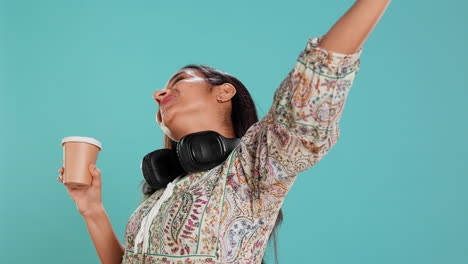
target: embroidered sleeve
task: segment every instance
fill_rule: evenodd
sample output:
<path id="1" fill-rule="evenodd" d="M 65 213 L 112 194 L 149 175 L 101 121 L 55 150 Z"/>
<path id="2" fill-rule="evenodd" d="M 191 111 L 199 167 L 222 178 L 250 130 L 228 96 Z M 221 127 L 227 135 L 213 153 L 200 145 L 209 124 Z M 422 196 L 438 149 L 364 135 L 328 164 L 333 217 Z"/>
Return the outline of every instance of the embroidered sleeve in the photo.
<path id="1" fill-rule="evenodd" d="M 270 192 L 277 188 L 277 195 L 285 194 L 294 180 L 295 175 L 310 168 L 324 157 L 336 143 L 340 135 L 339 122 L 350 88 L 359 69 L 361 49 L 352 54 L 344 54 L 330 51 L 318 46 L 319 42 L 323 36 L 309 38 L 305 49 L 301 51 L 293 68 L 275 91 L 272 105 L 267 114 L 258 122 L 251 126 L 241 139 L 242 143 L 237 150 L 238 166 L 244 173 L 246 180 L 259 183 L 260 188 Z"/>

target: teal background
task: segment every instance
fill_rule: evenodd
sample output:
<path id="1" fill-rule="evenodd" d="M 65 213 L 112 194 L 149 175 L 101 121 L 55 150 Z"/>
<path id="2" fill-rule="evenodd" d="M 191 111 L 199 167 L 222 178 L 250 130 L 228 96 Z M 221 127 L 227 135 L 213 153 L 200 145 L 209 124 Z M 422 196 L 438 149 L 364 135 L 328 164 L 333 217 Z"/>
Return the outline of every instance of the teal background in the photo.
<path id="1" fill-rule="evenodd" d="M 0 12 L 0 181 L 0 263 L 99 263 L 95 249 L 74 203 L 57 177 L 62 157 L 61 139 L 66 136 L 91 136 L 104 143 L 97 164 L 102 172 L 104 205 L 117 234 L 123 243 L 126 222 L 141 198 L 140 184 L 143 179 L 139 167 L 142 157 L 162 145 L 163 134 L 155 121 L 156 106 L 151 93 L 161 88 L 172 74 L 187 63 L 203 63 L 228 72 L 244 82 L 254 98 L 261 118 L 268 111 L 276 88 L 293 66 L 299 53 L 305 46 L 308 38 L 324 34 L 354 2 L 349 0 L 305 1 L 204 1 L 54 1 L 1 1 Z M 279 263 L 364 264 L 468 263 L 468 171 L 466 167 L 468 141 L 466 65 L 467 59 L 467 3 L 462 1 L 393 1 L 364 45 L 360 71 L 355 80 L 342 117 L 340 141 L 326 157 L 313 168 L 299 175 L 283 206 L 285 219 L 279 230 Z M 274 263 L 272 242 L 266 252 L 267 263 Z"/>

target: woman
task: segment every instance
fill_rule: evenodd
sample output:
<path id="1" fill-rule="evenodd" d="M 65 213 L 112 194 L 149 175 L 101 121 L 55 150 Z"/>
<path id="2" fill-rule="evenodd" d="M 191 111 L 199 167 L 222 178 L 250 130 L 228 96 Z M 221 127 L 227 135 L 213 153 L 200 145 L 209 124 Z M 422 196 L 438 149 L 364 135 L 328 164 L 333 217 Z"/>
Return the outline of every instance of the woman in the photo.
<path id="1" fill-rule="evenodd" d="M 203 65 L 188 65 L 177 72 L 168 82 L 163 90 L 155 92 L 153 96 L 160 108 L 157 113 L 157 121 L 166 135 L 165 146 L 171 148 L 174 142 L 181 143 L 184 137 L 203 131 L 215 131 L 218 138 L 231 139 L 239 138 L 238 144 L 217 164 L 208 169 L 194 172 L 185 172 L 162 188 L 152 187 L 145 181 L 143 186 L 144 200 L 131 216 L 126 227 L 125 246 L 120 243 L 114 232 L 101 200 L 101 171 L 92 163 L 89 168 L 93 177 L 92 186 L 85 190 L 67 189 L 84 218 L 100 259 L 102 263 L 261 263 L 269 239 L 282 219 L 281 206 L 298 173 L 309 169 L 324 157 L 338 140 L 340 133 L 339 122 L 349 90 L 359 69 L 362 46 L 389 4 L 390 0 L 358 0 L 325 35 L 309 39 L 293 68 L 275 92 L 272 106 L 266 116 L 258 121 L 253 102 L 248 92 L 239 80 L 224 72 Z M 63 174 L 63 167 L 58 171 Z"/>

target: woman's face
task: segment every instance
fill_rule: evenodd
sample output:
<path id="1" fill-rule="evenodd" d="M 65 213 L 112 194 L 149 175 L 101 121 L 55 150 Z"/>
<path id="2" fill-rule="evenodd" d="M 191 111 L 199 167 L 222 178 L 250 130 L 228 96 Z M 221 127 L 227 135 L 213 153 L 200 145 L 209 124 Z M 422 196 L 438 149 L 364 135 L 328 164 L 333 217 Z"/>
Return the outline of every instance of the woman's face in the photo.
<path id="1" fill-rule="evenodd" d="M 230 103 L 229 99 L 235 94 L 235 88 L 229 84 L 215 86 L 211 89 L 212 85 L 206 80 L 204 75 L 192 69 L 182 69 L 174 74 L 166 84 L 164 89 L 154 92 L 153 97 L 159 107 L 156 118 L 158 123 L 166 135 L 172 139 L 178 141 L 182 137 L 187 134 L 205 130 L 219 130 L 220 124 L 224 117 L 228 104 L 218 103 L 217 98 L 223 98 L 223 101 L 228 101 L 230 108 Z"/>

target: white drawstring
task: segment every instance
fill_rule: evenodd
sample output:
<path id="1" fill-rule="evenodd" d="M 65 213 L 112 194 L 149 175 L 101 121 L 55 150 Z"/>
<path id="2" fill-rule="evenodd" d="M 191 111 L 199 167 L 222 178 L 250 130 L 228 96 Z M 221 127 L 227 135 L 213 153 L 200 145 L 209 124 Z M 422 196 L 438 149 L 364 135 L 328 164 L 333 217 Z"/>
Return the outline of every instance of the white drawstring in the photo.
<path id="1" fill-rule="evenodd" d="M 140 228 L 138 233 L 135 239 L 134 246 L 134 253 L 138 253 L 137 248 L 139 243 L 143 240 L 143 248 L 142 253 L 147 253 L 148 251 L 149 229 L 154 218 L 157 214 L 163 202 L 172 195 L 174 186 L 176 181 L 181 177 L 179 176 L 167 185 L 165 190 L 162 195 L 150 211 L 142 220 Z"/>

